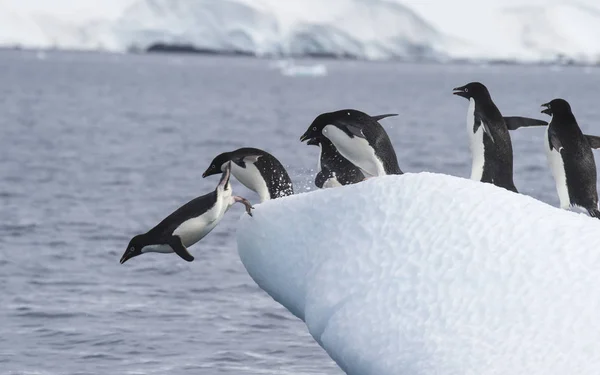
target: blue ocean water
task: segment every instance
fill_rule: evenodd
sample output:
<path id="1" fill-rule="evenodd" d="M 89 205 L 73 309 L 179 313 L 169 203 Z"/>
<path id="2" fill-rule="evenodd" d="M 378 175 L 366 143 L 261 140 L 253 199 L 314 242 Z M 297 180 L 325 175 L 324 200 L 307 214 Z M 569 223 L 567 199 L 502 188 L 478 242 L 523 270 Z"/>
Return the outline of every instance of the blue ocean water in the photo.
<path id="1" fill-rule="evenodd" d="M 327 66 L 326 77 L 285 76 L 268 61 L 255 59 L 190 56 L 0 51 L 0 374 L 342 374 L 306 331 L 306 327 L 255 285 L 237 257 L 235 238 L 236 222 L 244 210 L 236 205 L 212 233 L 190 249 L 197 261 L 188 264 L 174 255 L 148 254 L 119 265 L 119 259 L 131 236 L 144 232 L 180 205 L 215 188 L 219 177 L 200 178 L 215 154 L 244 146 L 263 148 L 279 158 L 293 177 L 297 193 L 312 190 L 318 150 L 300 143 L 298 138 L 318 113 L 344 108 L 357 108 L 372 114 L 395 112 L 401 115 L 382 121 L 395 146 L 401 168 L 406 172 L 432 171 L 467 177 L 471 171 L 465 124 L 467 101 L 451 94 L 452 88 L 477 79 L 485 83 L 503 114 L 544 118 L 538 106 L 558 96 L 569 100 L 584 132 L 600 135 L 600 69 L 576 67 L 425 65 L 347 61 L 312 61 Z M 543 150 L 544 129 L 521 129 L 512 133 L 515 161 L 515 182 L 520 191 L 556 206 L 558 201 Z M 257 196 L 234 182 L 235 192 L 257 203 Z"/>

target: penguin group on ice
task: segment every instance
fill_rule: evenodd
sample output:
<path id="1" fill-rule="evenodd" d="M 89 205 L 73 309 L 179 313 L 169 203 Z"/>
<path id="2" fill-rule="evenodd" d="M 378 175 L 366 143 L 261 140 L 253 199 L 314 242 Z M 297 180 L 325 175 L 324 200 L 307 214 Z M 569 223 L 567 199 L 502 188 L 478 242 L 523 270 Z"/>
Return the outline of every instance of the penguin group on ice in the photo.
<path id="1" fill-rule="evenodd" d="M 600 218 L 596 185 L 596 169 L 592 148 L 600 148 L 600 137 L 583 134 L 567 101 L 555 99 L 543 105 L 542 113 L 552 116 L 550 122 L 524 117 L 504 117 L 494 103 L 486 86 L 478 82 L 472 83 L 453 89 L 453 94 L 469 99 L 466 123 L 472 158 L 471 179 L 491 184 L 518 193 L 513 181 L 513 152 L 509 131 L 523 127 L 546 126 L 545 148 L 549 165 L 553 175 L 562 209 L 581 209 L 592 217 Z M 188 262 L 194 259 L 187 248 L 199 241 L 215 228 L 229 208 L 236 202 L 244 204 L 250 217 L 253 206 L 244 198 L 232 195 L 230 175 L 259 196 L 261 202 L 294 194 L 292 181 L 284 167 L 272 154 L 256 148 L 242 148 L 215 156 L 202 177 L 221 174 L 221 180 L 214 191 L 194 199 L 178 209 L 145 234 L 136 235 L 131 240 L 121 259 L 121 263 L 146 252 L 175 253 Z M 369 178 L 392 174 L 402 174 L 391 139 L 379 121 L 397 114 L 370 115 L 354 109 L 345 109 L 318 115 L 299 140 L 321 147 L 315 184 L 318 188 L 329 188 L 358 183 Z"/>

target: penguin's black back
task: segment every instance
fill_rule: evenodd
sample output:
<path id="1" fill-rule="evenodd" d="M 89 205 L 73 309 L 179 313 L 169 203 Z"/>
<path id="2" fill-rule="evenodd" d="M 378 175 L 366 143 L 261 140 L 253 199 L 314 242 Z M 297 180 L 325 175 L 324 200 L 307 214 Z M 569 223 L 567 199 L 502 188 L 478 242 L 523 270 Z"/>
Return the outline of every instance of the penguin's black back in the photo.
<path id="1" fill-rule="evenodd" d="M 147 232 L 147 235 L 150 240 L 159 241 L 170 237 L 177 227 L 186 221 L 199 216 L 210 210 L 217 203 L 217 190 L 191 200 L 176 210 Z"/>
<path id="2" fill-rule="evenodd" d="M 550 124 L 551 130 L 559 139 L 563 148 L 560 152 L 564 166 L 568 192 L 570 201 L 572 205 L 577 205 L 586 208 L 596 208 L 598 203 L 597 182 L 597 174 L 595 162 L 591 146 L 579 127 L 574 116 L 565 115 L 563 116 L 554 116 Z"/>
<path id="3" fill-rule="evenodd" d="M 247 147 L 236 150 L 231 153 L 231 160 L 240 166 L 245 168 L 245 163 L 243 159 L 250 156 L 260 156 L 254 164 L 261 174 L 266 183 L 269 193 L 271 199 L 278 198 L 294 194 L 293 188 L 293 184 L 286 170 L 279 160 L 269 153 L 261 149 Z"/>
<path id="4" fill-rule="evenodd" d="M 374 150 L 376 155 L 382 162 L 386 174 L 401 174 L 403 173 L 399 166 L 396 154 L 391 141 L 387 133 L 381 124 L 371 116 L 360 111 L 349 109 L 338 111 L 330 113 L 334 119 L 333 124 L 342 126 L 345 124 L 360 128 L 365 138 Z"/>
<path id="5" fill-rule="evenodd" d="M 504 119 L 499 110 L 490 97 L 486 98 L 479 98 L 475 100 L 475 122 L 473 132 L 477 131 L 482 121 L 487 124 L 492 134 L 493 140 L 484 134 L 483 140 L 484 144 L 484 164 L 482 178 L 481 182 L 487 182 L 514 192 L 518 192 L 513 181 L 513 152 L 511 140 L 508 129 L 505 123 Z"/>
<path id="6" fill-rule="evenodd" d="M 321 154 L 320 159 L 321 169 L 315 179 L 315 185 L 322 188 L 325 181 L 329 178 L 333 177 L 334 173 L 337 180 L 340 184 L 345 185 L 356 183 L 364 180 L 364 175 L 360 169 L 337 152 L 336 147 L 325 137 L 320 138 L 321 146 Z"/>

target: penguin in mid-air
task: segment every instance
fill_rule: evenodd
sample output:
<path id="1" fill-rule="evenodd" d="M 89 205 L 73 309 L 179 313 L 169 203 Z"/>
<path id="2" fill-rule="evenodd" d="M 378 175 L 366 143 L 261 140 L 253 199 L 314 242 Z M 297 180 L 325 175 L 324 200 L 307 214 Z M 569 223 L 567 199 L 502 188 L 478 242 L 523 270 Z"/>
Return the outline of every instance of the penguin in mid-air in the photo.
<path id="1" fill-rule="evenodd" d="M 499 110 L 492 100 L 488 89 L 482 84 L 478 82 L 472 82 L 464 86 L 453 89 L 453 94 L 466 98 L 470 102 L 467 114 L 467 130 L 470 140 L 470 146 L 472 157 L 472 164 L 471 179 L 483 182 L 487 182 L 517 193 L 513 180 L 513 153 L 511 140 L 508 130 L 512 130 L 522 127 L 547 125 L 545 121 L 520 117 L 503 117 Z"/>
<path id="2" fill-rule="evenodd" d="M 293 184 L 286 170 L 280 162 L 274 156 L 267 152 L 256 148 L 241 148 L 233 151 L 222 153 L 215 157 L 207 169 L 202 176 L 205 177 L 220 173 L 223 171 L 228 162 L 232 161 L 232 167 L 231 172 L 236 179 L 245 186 L 259 195 L 261 202 L 294 194 L 293 188 Z"/>
<path id="3" fill-rule="evenodd" d="M 131 239 L 120 261 L 121 265 L 132 258 L 147 252 L 170 253 L 174 252 L 189 263 L 195 258 L 189 253 L 187 248 L 199 241 L 215 228 L 226 212 L 234 203 L 239 202 L 245 205 L 247 213 L 251 216 L 252 205 L 244 198 L 232 195 L 232 191 L 230 183 L 230 174 L 231 166 L 227 164 L 219 183 L 214 191 L 194 199 L 184 205 L 171 214 L 154 227 L 144 234 L 137 235 Z"/>
<path id="4" fill-rule="evenodd" d="M 551 116 L 551 120 L 547 128 L 547 133 L 545 139 L 545 148 L 549 164 L 555 181 L 561 209 L 580 208 L 585 210 L 593 217 L 600 218 L 600 213 L 598 209 L 597 176 L 596 167 L 592 149 L 600 147 L 600 138 L 583 134 L 573 114 L 569 103 L 562 99 L 555 99 L 541 106 L 546 108 L 541 112 Z"/>
<path id="5" fill-rule="evenodd" d="M 365 177 L 361 170 L 339 153 L 329 139 L 322 135 L 308 140 L 307 145 L 317 145 L 320 149 L 320 153 L 318 161 L 318 172 L 315 178 L 315 185 L 320 188 L 326 188 L 337 187 L 345 185 L 357 183 L 363 181 Z M 371 117 L 377 121 L 392 116 L 397 116 L 397 114 L 386 114 Z"/>
<path id="6" fill-rule="evenodd" d="M 344 109 L 339 111 L 324 113 L 316 117 L 305 133 L 300 137 L 301 142 L 321 137 L 327 138 L 335 147 L 339 153 L 362 171 L 366 178 L 391 174 L 403 174 L 399 166 L 395 151 L 386 132 L 376 119 L 363 112 L 352 109 Z"/>

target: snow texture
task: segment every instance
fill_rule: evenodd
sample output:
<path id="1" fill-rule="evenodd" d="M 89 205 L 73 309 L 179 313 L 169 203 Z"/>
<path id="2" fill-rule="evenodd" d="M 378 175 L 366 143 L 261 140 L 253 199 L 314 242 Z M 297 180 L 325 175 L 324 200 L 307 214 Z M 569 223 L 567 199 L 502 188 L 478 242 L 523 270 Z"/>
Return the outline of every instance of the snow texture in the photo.
<path id="1" fill-rule="evenodd" d="M 90 0 L 70 1 L 0 0 L 0 45 L 20 45 L 28 47 L 95 49 L 123 51 L 133 47 L 144 49 L 155 43 L 190 44 L 198 48 L 226 52 L 238 52 L 269 56 L 324 55 L 370 59 L 388 59 L 392 58 L 442 60 L 452 59 L 533 61 L 554 61 L 568 59 L 586 63 L 600 63 L 600 6 L 597 0 L 582 0 L 575 2 L 548 0 L 437 0 L 431 1 L 411 0 L 105 0 L 101 2 Z"/>
<path id="2" fill-rule="evenodd" d="M 527 196 L 516 194 L 492 185 L 445 175 L 421 173 L 373 178 L 359 184 L 291 196 L 257 205 L 253 217 L 242 217 L 238 231 L 238 250 L 243 264 L 259 286 L 306 324 L 311 334 L 348 375 L 443 375 L 597 375 L 600 368 L 600 224 L 597 219 L 553 207 Z"/>

